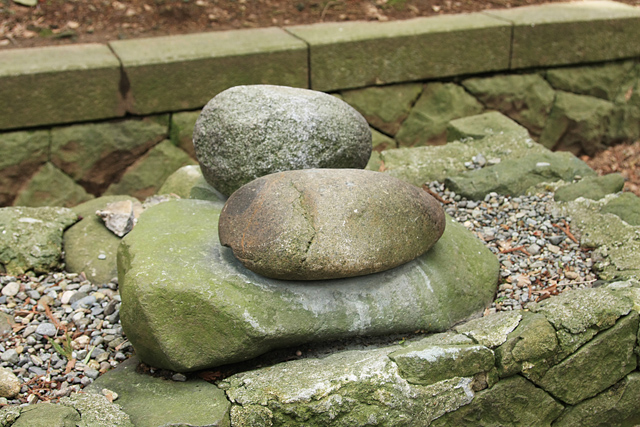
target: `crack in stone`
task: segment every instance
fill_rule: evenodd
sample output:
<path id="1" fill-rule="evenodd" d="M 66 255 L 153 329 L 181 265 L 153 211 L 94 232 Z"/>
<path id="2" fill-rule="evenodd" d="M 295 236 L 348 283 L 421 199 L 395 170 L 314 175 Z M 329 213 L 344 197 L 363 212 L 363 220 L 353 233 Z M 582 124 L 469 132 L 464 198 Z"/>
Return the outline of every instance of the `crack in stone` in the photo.
<path id="1" fill-rule="evenodd" d="M 306 244 L 306 248 L 304 250 L 304 257 L 301 259 L 300 264 L 303 265 L 305 264 L 311 247 L 315 241 L 317 235 L 317 231 L 315 225 L 314 217 L 311 214 L 310 216 L 311 204 L 308 196 L 305 196 L 305 193 L 296 186 L 294 182 L 290 182 L 291 186 L 298 192 L 298 200 L 301 210 L 302 215 L 306 221 L 309 225 L 312 231 L 312 235 L 308 240 Z"/>

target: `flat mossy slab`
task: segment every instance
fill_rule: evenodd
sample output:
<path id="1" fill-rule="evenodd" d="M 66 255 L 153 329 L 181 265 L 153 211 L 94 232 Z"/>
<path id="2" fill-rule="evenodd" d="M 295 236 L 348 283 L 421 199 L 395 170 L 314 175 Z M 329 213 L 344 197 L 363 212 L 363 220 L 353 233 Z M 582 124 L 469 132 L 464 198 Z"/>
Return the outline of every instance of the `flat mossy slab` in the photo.
<path id="1" fill-rule="evenodd" d="M 554 200 L 564 202 L 575 200 L 579 197 L 584 197 L 594 200 L 598 200 L 609 194 L 616 193 L 623 190 L 625 180 L 623 176 L 617 173 L 613 173 L 602 176 L 588 176 L 577 182 L 564 186 L 558 188 L 554 194 Z M 632 225 L 640 225 L 640 203 L 639 201 L 637 209 L 638 224 Z M 630 214 L 636 213 L 631 211 Z"/>
<path id="2" fill-rule="evenodd" d="M 103 388 L 117 393 L 118 397 L 116 402 L 130 418 L 132 423 L 137 427 L 153 427 L 169 425 L 208 426 L 229 427 L 229 412 L 231 404 L 227 399 L 224 392 L 214 385 L 198 378 L 189 378 L 185 381 L 176 381 L 159 378 L 135 371 L 140 361 L 135 356 L 122 363 L 115 369 L 100 377 L 85 390 L 85 392 L 100 394 Z"/>
<path id="3" fill-rule="evenodd" d="M 450 121 L 447 127 L 447 141 L 450 142 L 463 140 L 468 138 L 475 139 L 481 139 L 487 136 L 496 134 L 511 133 L 518 134 L 523 138 L 529 138 L 529 134 L 528 130 L 498 111 L 492 111 L 486 113 L 465 117 Z"/>
<path id="4" fill-rule="evenodd" d="M 284 363 L 267 368 L 235 375 L 221 382 L 222 387 L 233 404 L 231 411 L 231 421 L 233 426 L 261 427 L 266 426 L 326 426 L 347 427 L 373 425 L 396 426 L 427 426 L 434 419 L 471 402 L 474 394 L 470 387 L 471 379 L 456 377 L 427 386 L 412 384 L 403 378 L 396 365 L 387 355 L 400 347 L 392 346 L 378 349 L 341 352 L 322 359 L 304 359 Z"/>
<path id="5" fill-rule="evenodd" d="M 392 270 L 356 278 L 322 281 L 298 282 L 267 279 L 244 268 L 228 248 L 219 245 L 217 225 L 220 209 L 215 203 L 191 200 L 177 200 L 157 205 L 145 211 L 133 231 L 124 238 L 118 252 L 118 276 L 123 304 L 120 313 L 122 325 L 141 360 L 153 366 L 180 371 L 191 371 L 249 359 L 271 350 L 314 341 L 322 341 L 365 335 L 380 335 L 419 330 L 444 331 L 454 324 L 482 311 L 492 300 L 497 283 L 498 267 L 497 259 L 482 243 L 463 227 L 448 218 L 444 235 L 425 255 Z"/>
<path id="6" fill-rule="evenodd" d="M 227 198 L 211 186 L 205 180 L 199 165 L 186 165 L 177 170 L 167 178 L 162 186 L 158 189 L 157 194 L 173 194 L 181 198 L 190 199 L 206 200 L 213 202 L 219 202 L 222 206 Z"/>
<path id="7" fill-rule="evenodd" d="M 482 427 L 505 426 L 550 427 L 552 423 L 561 413 L 564 407 L 543 390 L 535 386 L 530 382 L 519 376 L 515 376 L 502 380 L 491 388 L 477 393 L 471 403 L 434 421 L 430 426 L 435 427 L 451 427 L 455 426 Z"/>
<path id="8" fill-rule="evenodd" d="M 546 153 L 551 152 L 529 138 L 522 138 L 519 134 L 506 133 L 491 135 L 479 140 L 458 141 L 439 146 L 404 148 L 383 151 L 379 157 L 384 166 L 384 171 L 398 178 L 419 186 L 434 180 L 443 181 L 447 177 L 458 175 L 468 170 L 464 163 L 472 161 L 472 157 L 481 154 L 488 159 L 494 158 L 504 160 L 520 158 L 533 153 Z"/>
<path id="9" fill-rule="evenodd" d="M 471 338 L 476 342 L 490 348 L 494 348 L 504 343 L 507 339 L 508 334 L 512 332 L 518 325 L 522 318 L 521 311 L 507 311 L 500 312 L 490 316 L 487 316 L 472 320 L 455 328 L 456 332 L 467 336 Z"/>

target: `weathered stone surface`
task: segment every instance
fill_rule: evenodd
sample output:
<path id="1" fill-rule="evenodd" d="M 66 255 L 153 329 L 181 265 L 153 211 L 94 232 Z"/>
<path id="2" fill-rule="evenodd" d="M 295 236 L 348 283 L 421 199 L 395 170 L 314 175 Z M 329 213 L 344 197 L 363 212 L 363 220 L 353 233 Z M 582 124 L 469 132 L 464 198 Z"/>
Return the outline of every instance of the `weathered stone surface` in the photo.
<path id="1" fill-rule="evenodd" d="M 160 204 L 145 211 L 133 231 L 123 238 L 118 255 L 118 275 L 123 303 L 120 314 L 123 327 L 138 356 L 146 363 L 179 371 L 189 371 L 249 359 L 272 349 L 305 343 L 364 335 L 379 335 L 419 330 L 444 331 L 455 323 L 483 310 L 493 297 L 498 274 L 498 260 L 482 243 L 463 227 L 449 219 L 442 237 L 426 255 L 390 271 L 355 278 L 301 283 L 264 278 L 244 268 L 228 249 L 220 246 L 217 235 L 218 207 L 208 201 L 177 200 Z"/>
<path id="2" fill-rule="evenodd" d="M 116 402 L 129 417 L 132 423 L 137 427 L 153 427 L 169 425 L 213 426 L 224 427 L 229 427 L 229 412 L 231 404 L 227 399 L 224 392 L 214 385 L 198 378 L 190 378 L 183 382 L 172 381 L 154 377 L 150 375 L 137 373 L 136 368 L 139 363 L 138 358 L 134 357 L 121 364 L 115 369 L 100 377 L 84 391 L 99 394 L 104 388 L 117 393 L 118 398 Z"/>
<path id="3" fill-rule="evenodd" d="M 81 416 L 76 410 L 70 407 L 48 403 L 39 403 L 22 409 L 19 417 L 16 422 L 12 424 L 12 427 L 76 427 L 81 422 Z"/>
<path id="4" fill-rule="evenodd" d="M 606 204 L 602 207 L 601 212 L 614 214 L 627 223 L 632 226 L 640 226 L 640 198 L 632 193 L 622 193 L 608 200 Z"/>
<path id="5" fill-rule="evenodd" d="M 308 46 L 283 28 L 272 27 L 237 31 L 220 31 L 114 41 L 109 42 L 109 46 L 119 58 L 126 73 L 130 86 L 127 98 L 129 111 L 139 115 L 165 111 L 178 111 L 200 108 L 214 95 L 234 86 L 254 84 L 267 84 L 309 87 Z"/>
<path id="6" fill-rule="evenodd" d="M 623 220 L 617 214 L 603 212 L 607 205 L 615 201 L 625 193 L 609 195 L 598 201 L 586 199 L 580 199 L 567 203 L 563 208 L 572 218 L 572 224 L 580 232 L 580 245 L 595 249 L 593 256 L 596 262 L 594 266 L 602 279 L 609 280 L 640 279 L 640 242 L 636 237 L 640 230 L 640 225 L 634 226 Z M 613 210 L 619 213 L 626 212 L 619 209 Z M 629 195 L 623 198 L 633 199 Z M 627 217 L 631 222 L 633 217 Z"/>
<path id="7" fill-rule="evenodd" d="M 560 180 L 571 181 L 579 176 L 583 177 L 596 174 L 586 163 L 569 153 L 559 152 L 557 153 L 549 153 L 531 154 L 525 157 L 502 161 L 496 165 L 466 172 L 446 179 L 445 184 L 449 189 L 462 196 L 475 200 L 483 199 L 490 192 L 514 196 L 524 194 L 528 188 L 543 182 L 552 182 Z"/>
<path id="8" fill-rule="evenodd" d="M 390 176 L 376 172 L 348 169 L 308 169 L 283 172 L 259 178 L 242 187 L 229 197 L 220 216 L 219 233 L 221 244 L 229 247 L 244 266 L 263 276 L 286 280 L 319 280 L 358 276 L 385 271 L 412 260 L 428 251 L 442 235 L 445 225 L 444 210 L 434 198 L 422 190 Z"/>
<path id="9" fill-rule="evenodd" d="M 521 372 L 529 378 L 535 375 L 541 370 L 545 372 L 554 361 L 553 357 L 558 347 L 556 331 L 543 315 L 526 312 L 522 312 L 522 319 L 517 328 L 508 335 L 506 342 L 495 349 L 495 355 L 498 372 L 501 377 L 507 377 Z"/>
<path id="10" fill-rule="evenodd" d="M 483 154 L 486 159 L 498 158 L 502 161 L 523 157 L 532 153 L 549 153 L 547 149 L 528 138 L 524 138 L 511 134 L 490 135 L 480 140 L 471 140 L 463 142 L 455 142 L 440 146 L 405 148 L 383 151 L 380 156 L 380 160 L 384 163 L 384 171 L 389 174 L 412 184 L 419 186 L 434 180 L 443 181 L 446 177 L 458 175 L 468 170 L 464 164 L 479 153 Z"/>
<path id="11" fill-rule="evenodd" d="M 222 203 L 227 199 L 207 183 L 198 165 L 187 165 L 179 169 L 169 176 L 157 192 L 159 194 L 175 194 L 181 198 L 205 200 Z"/>
<path id="12" fill-rule="evenodd" d="M 462 87 L 452 83 L 438 83 L 426 83 L 420 97 L 407 118 L 403 123 L 395 136 L 400 146 L 440 145 L 446 142 L 446 131 L 448 123 L 452 120 L 459 118 L 478 114 L 483 111 L 483 106 L 472 96 L 467 93 Z"/>
<path id="13" fill-rule="evenodd" d="M 64 397 L 59 400 L 60 405 L 73 408 L 80 414 L 82 418 L 80 426 L 103 427 L 134 427 L 128 415 L 123 412 L 119 405 L 108 401 L 106 396 L 89 393 L 75 393 L 68 397 Z"/>
<path id="14" fill-rule="evenodd" d="M 454 378 L 426 386 L 412 384 L 401 376 L 396 365 L 386 356 L 398 346 L 373 350 L 341 352 L 322 359 L 306 359 L 293 361 L 254 371 L 235 375 L 223 381 L 221 385 L 234 405 L 231 411 L 231 422 L 233 426 L 249 426 L 256 427 L 277 425 L 296 426 L 326 426 L 347 427 L 373 425 L 395 426 L 416 425 L 428 425 L 434 419 L 472 401 L 474 394 L 470 387 L 471 378 Z"/>
<path id="15" fill-rule="evenodd" d="M 193 111 L 174 113 L 171 116 L 171 140 L 176 146 L 188 154 L 192 159 L 196 159 L 195 148 L 193 142 L 193 133 L 196 122 L 202 110 L 197 111 Z"/>
<path id="16" fill-rule="evenodd" d="M 71 207 L 83 202 L 87 201 L 95 197 L 88 193 L 79 185 L 52 164 L 48 162 L 40 168 L 22 188 L 20 192 L 14 200 L 14 206 L 21 206 L 37 207 L 44 206 L 56 206 Z"/>
<path id="17" fill-rule="evenodd" d="M 637 367 L 637 359 L 634 349 L 636 344 L 638 327 L 638 312 L 632 311 L 629 315 L 619 320 L 616 325 L 607 330 L 596 335 L 592 340 L 558 364 L 549 369 L 539 380 L 534 380 L 536 384 L 557 398 L 569 404 L 574 405 L 585 399 L 592 397 L 614 384 Z"/>
<path id="18" fill-rule="evenodd" d="M 556 89 L 582 95 L 587 95 L 610 101 L 614 101 L 618 95 L 621 87 L 634 67 L 634 61 L 626 61 L 622 62 L 608 63 L 607 64 L 560 68 L 547 70 L 545 76 L 548 82 Z"/>
<path id="19" fill-rule="evenodd" d="M 105 283 L 117 276 L 117 268 L 116 257 L 117 249 L 121 239 L 105 227 L 104 222 L 96 215 L 96 211 L 105 208 L 109 203 L 126 200 L 139 203 L 136 199 L 129 196 L 104 196 L 77 206 L 72 209 L 82 219 L 64 232 L 63 242 L 65 253 L 65 267 L 67 271 L 74 273 L 84 272 L 86 276 L 91 282 L 100 284 Z"/>
<path id="20" fill-rule="evenodd" d="M 56 128 L 51 131 L 52 138 L 51 147 L 51 162 L 94 195 L 99 195 L 113 182 L 117 181 L 126 169 L 144 153 L 152 147 L 167 137 L 168 127 L 160 124 L 153 120 L 125 120 L 116 122 L 85 124 Z"/>
<path id="21" fill-rule="evenodd" d="M 528 130 L 499 112 L 492 111 L 487 113 L 465 117 L 450 121 L 447 127 L 447 142 L 464 140 L 465 138 L 479 139 L 495 134 L 510 133 L 525 139 L 529 138 L 529 134 Z"/>
<path id="22" fill-rule="evenodd" d="M 28 179 L 47 161 L 50 138 L 50 132 L 48 131 L 28 131 L 5 133 L 0 133 L 0 206 L 4 206 L 11 205 L 19 190 Z"/>
<path id="23" fill-rule="evenodd" d="M 194 142 L 198 159 L 205 179 L 215 188 L 227 196 L 240 187 L 258 177 L 281 171 L 312 168 L 365 168 L 371 153 L 371 134 L 364 118 L 354 109 L 340 99 L 323 93 L 302 89 L 264 85 L 232 87 L 213 98 L 205 107 L 196 124 L 194 132 Z"/>
<path id="24" fill-rule="evenodd" d="M 412 107 L 422 92 L 423 85 L 418 83 L 379 87 L 369 87 L 367 88 L 341 92 L 343 100 L 360 112 L 371 126 L 384 132 L 389 135 L 394 136 L 398 131 L 402 123 L 407 117 Z"/>
<path id="25" fill-rule="evenodd" d="M 640 138 L 640 107 L 629 104 L 615 105 L 609 119 L 609 124 L 606 137 L 606 140 L 612 145 L 625 142 L 632 142 Z M 640 85 L 635 90 L 640 92 Z"/>
<path id="26" fill-rule="evenodd" d="M 543 314 L 556 329 L 558 341 L 562 354 L 566 355 L 572 353 L 598 333 L 613 326 L 619 317 L 627 315 L 633 306 L 632 301 L 625 297 L 611 292 L 603 288 L 595 288 L 591 289 L 583 289 L 561 294 L 560 296 L 546 300 L 531 307 L 532 312 Z"/>
<path id="27" fill-rule="evenodd" d="M 614 173 L 602 176 L 588 176 L 577 182 L 558 188 L 554 194 L 554 200 L 565 202 L 574 200 L 579 197 L 583 197 L 595 200 L 598 200 L 607 195 L 621 191 L 624 185 L 624 177 L 617 173 Z M 638 213 L 638 218 L 640 221 L 640 213 Z"/>
<path id="28" fill-rule="evenodd" d="M 106 227 L 107 228 L 119 237 L 121 237 L 128 233 L 133 228 L 138 217 L 142 210 L 142 206 L 139 202 L 135 203 L 131 200 L 122 200 L 109 203 L 102 209 L 97 210 L 96 213 L 104 222 Z"/>
<path id="29" fill-rule="evenodd" d="M 374 151 L 379 152 L 387 149 L 396 148 L 397 144 L 395 140 L 383 134 L 372 128 L 371 127 L 372 143 L 372 147 Z"/>
<path id="30" fill-rule="evenodd" d="M 61 266 L 62 243 L 63 231 L 77 221 L 77 216 L 70 209 L 59 207 L 44 207 L 38 208 L 15 207 L 11 208 L 0 208 L 0 264 L 8 274 L 23 274 L 28 271 L 32 271 L 36 273 L 44 273 Z"/>
<path id="31" fill-rule="evenodd" d="M 484 427 L 508 425 L 514 426 L 543 427 L 549 427 L 562 411 L 563 407 L 544 391 L 536 387 L 525 379 L 519 376 L 515 376 L 500 381 L 491 388 L 478 392 L 471 403 L 445 415 L 432 423 L 431 427 L 458 426 L 473 426 Z"/>
<path id="32" fill-rule="evenodd" d="M 554 102 L 555 92 L 551 86 L 538 74 L 510 75 L 502 75 L 485 78 L 473 78 L 462 81 L 462 85 L 489 109 L 496 109 L 526 128 L 537 138 L 542 132 Z"/>
<path id="33" fill-rule="evenodd" d="M 0 368 L 0 397 L 9 398 L 13 398 L 18 395 L 21 389 L 21 385 L 20 381 L 16 376 L 10 369 L 4 368 Z"/>
<path id="34" fill-rule="evenodd" d="M 309 45 L 311 87 L 316 90 L 329 91 L 401 82 L 415 81 L 496 70 L 508 69 L 511 26 L 502 20 L 475 13 L 421 18 L 391 22 L 338 22 L 287 27 L 287 31 L 305 41 Z"/>
<path id="35" fill-rule="evenodd" d="M 401 376 L 412 384 L 428 385 L 456 377 L 471 377 L 478 373 L 489 371 L 494 367 L 494 353 L 485 346 L 470 344 L 444 344 L 440 345 L 427 342 L 418 341 L 390 354 L 389 358 L 397 364 Z"/>
<path id="36" fill-rule="evenodd" d="M 130 195 L 142 200 L 156 193 L 156 192 L 167 178 L 178 169 L 183 166 L 196 163 L 187 154 L 173 145 L 169 140 L 165 140 L 151 149 L 149 152 L 128 167 L 120 179 L 109 186 L 103 195 Z"/>
<path id="37" fill-rule="evenodd" d="M 523 315 L 518 311 L 504 311 L 492 315 L 469 321 L 462 325 L 456 327 L 455 330 L 459 333 L 470 337 L 480 344 L 490 348 L 494 348 L 503 344 L 507 339 L 508 334 L 512 332 L 518 325 Z"/>
<path id="38" fill-rule="evenodd" d="M 640 424 L 640 410 L 637 405 L 640 400 L 640 373 L 633 372 L 605 391 L 594 397 L 579 403 L 573 407 L 567 408 L 556 422 L 553 427 L 614 426 L 632 426 Z"/>
<path id="39" fill-rule="evenodd" d="M 555 101 L 545 127 L 538 141 L 547 148 L 555 150 L 571 151 L 575 154 L 585 153 L 591 155 L 605 148 L 604 142 L 606 138 L 609 118 L 612 114 L 614 107 L 614 103 L 589 96 L 579 95 L 561 91 L 557 91 Z"/>

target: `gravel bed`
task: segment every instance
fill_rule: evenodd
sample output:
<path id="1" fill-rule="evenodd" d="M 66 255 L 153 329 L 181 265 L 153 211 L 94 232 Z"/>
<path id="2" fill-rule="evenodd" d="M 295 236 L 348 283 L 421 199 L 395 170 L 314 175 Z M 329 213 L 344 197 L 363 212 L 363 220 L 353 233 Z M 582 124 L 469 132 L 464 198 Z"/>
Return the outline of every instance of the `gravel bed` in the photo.
<path id="1" fill-rule="evenodd" d="M 10 369 L 22 383 L 21 393 L 14 399 L 0 398 L 0 406 L 8 404 L 32 404 L 41 400 L 52 401 L 81 390 L 99 376 L 132 355 L 133 349 L 123 334 L 119 319 L 120 298 L 116 279 L 102 285 L 93 285 L 82 275 L 58 272 L 37 277 L 0 275 L 0 329 L 4 330 L 4 339 L 0 344 L 0 366 Z M 571 289 L 590 287 L 596 282 L 590 251 L 580 248 L 570 230 L 571 218 L 562 217 L 554 208 L 553 193 L 544 193 L 533 196 L 507 197 L 492 193 L 480 202 L 467 200 L 445 189 L 443 183 L 433 182 L 423 187 L 442 201 L 446 212 L 481 239 L 500 260 L 500 278 L 496 299 L 484 313 L 525 308 L 530 304 Z"/>

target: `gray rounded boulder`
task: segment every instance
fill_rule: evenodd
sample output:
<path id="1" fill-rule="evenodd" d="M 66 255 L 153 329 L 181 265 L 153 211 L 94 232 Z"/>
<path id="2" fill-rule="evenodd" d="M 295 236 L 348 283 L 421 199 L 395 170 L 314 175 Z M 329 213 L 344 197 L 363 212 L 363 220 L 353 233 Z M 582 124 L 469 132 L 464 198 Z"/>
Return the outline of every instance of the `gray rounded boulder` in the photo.
<path id="1" fill-rule="evenodd" d="M 439 203 L 423 190 L 385 174 L 365 170 L 345 169 L 307 169 L 277 173 L 259 178 L 237 190 L 227 201 L 220 216 L 219 235 L 221 244 L 230 247 L 238 260 L 247 268 L 266 277 L 288 280 L 319 280 L 358 276 L 384 271 L 413 260 L 430 249 L 443 234 L 445 226 L 445 214 Z"/>
<path id="2" fill-rule="evenodd" d="M 261 85 L 233 87 L 218 94 L 204 108 L 195 125 L 193 139 L 196 154 L 206 181 L 223 194 L 228 196 L 243 185 L 261 176 L 281 171 L 314 168 L 349 168 L 364 169 L 369 159 L 372 147 L 370 130 L 366 121 L 357 111 L 340 99 L 317 91 L 279 86 Z"/>

